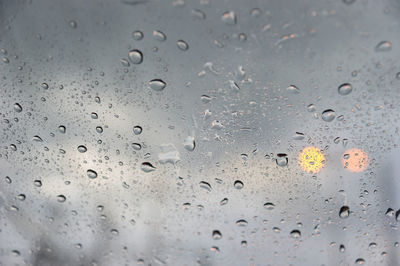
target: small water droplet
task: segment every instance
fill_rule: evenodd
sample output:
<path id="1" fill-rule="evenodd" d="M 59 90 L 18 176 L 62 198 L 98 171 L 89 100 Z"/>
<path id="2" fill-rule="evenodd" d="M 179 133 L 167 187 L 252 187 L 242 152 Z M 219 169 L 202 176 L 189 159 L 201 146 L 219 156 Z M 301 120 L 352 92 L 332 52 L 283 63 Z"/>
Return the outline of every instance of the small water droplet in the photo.
<path id="1" fill-rule="evenodd" d="M 60 202 L 65 202 L 66 201 L 66 197 L 63 195 L 58 195 L 57 197 L 57 201 Z"/>
<path id="2" fill-rule="evenodd" d="M 287 155 L 288 154 L 280 153 L 278 155 L 277 153 L 276 164 L 279 166 L 286 166 L 288 164 L 288 160 Z"/>
<path id="3" fill-rule="evenodd" d="M 128 56 L 130 61 L 134 64 L 141 64 L 143 61 L 143 56 L 142 52 L 136 49 L 129 51 Z"/>
<path id="4" fill-rule="evenodd" d="M 98 119 L 98 114 L 94 112 L 91 113 L 91 118 L 94 119 Z"/>
<path id="5" fill-rule="evenodd" d="M 137 143 L 132 143 L 132 148 L 137 151 L 141 150 L 142 147 L 141 144 Z"/>
<path id="6" fill-rule="evenodd" d="M 300 93 L 300 89 L 294 85 L 289 85 L 291 86 L 287 87 L 287 91 L 288 91 L 293 94 L 298 94 Z"/>
<path id="7" fill-rule="evenodd" d="M 305 136 L 303 133 L 297 132 L 296 132 L 294 136 L 292 138 L 295 140 L 303 140 Z"/>
<path id="8" fill-rule="evenodd" d="M 166 39 L 166 35 L 162 32 L 158 30 L 154 30 L 156 31 L 153 31 L 153 38 L 156 40 L 161 41 L 165 41 Z"/>
<path id="9" fill-rule="evenodd" d="M 189 49 L 189 45 L 184 41 L 182 40 L 178 40 L 177 42 L 177 46 L 180 50 L 185 51 Z"/>
<path id="10" fill-rule="evenodd" d="M 341 218 L 345 218 L 349 217 L 350 213 L 350 210 L 348 206 L 342 206 L 339 212 L 339 217 Z"/>
<path id="11" fill-rule="evenodd" d="M 375 48 L 375 51 L 380 52 L 386 52 L 391 50 L 392 48 L 391 42 L 387 41 L 382 41 L 378 43 Z"/>
<path id="12" fill-rule="evenodd" d="M 145 172 L 146 173 L 148 173 L 153 171 L 157 168 L 155 167 L 149 162 L 143 162 L 141 165 L 141 170 Z"/>
<path id="13" fill-rule="evenodd" d="M 98 178 L 96 177 L 98 176 L 97 172 L 91 169 L 90 169 L 88 170 L 87 171 L 87 176 L 92 179 Z"/>
<path id="14" fill-rule="evenodd" d="M 227 11 L 222 14 L 222 18 L 221 19 L 225 24 L 232 25 L 236 24 L 237 20 L 236 15 L 234 11 Z"/>
<path id="15" fill-rule="evenodd" d="M 301 232 L 298 230 L 293 230 L 290 232 L 290 236 L 293 238 L 300 238 L 301 236 Z"/>
<path id="16" fill-rule="evenodd" d="M 275 205 L 273 204 L 274 203 L 268 202 L 264 204 L 264 207 L 268 210 L 270 210 L 274 209 Z"/>
<path id="17" fill-rule="evenodd" d="M 221 206 L 226 205 L 228 202 L 228 198 L 225 198 L 221 200 L 220 203 Z"/>
<path id="18" fill-rule="evenodd" d="M 140 135 L 142 132 L 142 127 L 140 126 L 134 126 L 133 129 L 134 134 L 136 135 Z"/>
<path id="19" fill-rule="evenodd" d="M 202 180 L 199 184 L 200 187 L 210 192 L 212 189 L 211 185 L 207 182 L 203 181 Z"/>
<path id="20" fill-rule="evenodd" d="M 15 103 L 14 106 L 14 110 L 19 113 L 23 111 L 21 110 L 23 110 L 21 105 L 19 103 Z"/>
<path id="21" fill-rule="evenodd" d="M 120 61 L 122 65 L 122 66 L 127 67 L 131 66 L 130 65 L 129 61 L 123 58 L 121 58 Z"/>
<path id="22" fill-rule="evenodd" d="M 69 26 L 74 29 L 77 28 L 77 22 L 73 20 L 72 20 L 70 21 L 69 22 Z"/>
<path id="23" fill-rule="evenodd" d="M 163 80 L 159 79 L 154 79 L 150 81 L 149 80 L 149 84 L 148 82 L 150 88 L 156 91 L 161 91 L 166 87 L 166 83 Z"/>
<path id="24" fill-rule="evenodd" d="M 248 225 L 248 222 L 246 220 L 242 219 L 238 220 L 236 222 L 237 227 L 238 226 L 243 227 Z"/>
<path id="25" fill-rule="evenodd" d="M 103 128 L 101 126 L 97 126 L 96 128 L 96 132 L 101 134 L 102 132 L 103 134 Z"/>
<path id="26" fill-rule="evenodd" d="M 234 183 L 234 187 L 237 189 L 242 189 L 244 186 L 243 182 L 239 180 L 236 180 Z"/>
<path id="27" fill-rule="evenodd" d="M 343 253 L 344 251 L 345 253 L 345 246 L 344 245 L 340 245 L 339 250 L 339 251 Z"/>
<path id="28" fill-rule="evenodd" d="M 61 124 L 58 128 L 59 132 L 65 134 L 66 132 L 66 127 L 62 125 Z"/>
<path id="29" fill-rule="evenodd" d="M 34 184 L 36 187 L 41 187 L 42 185 L 42 184 L 41 180 L 36 180 L 35 179 Z"/>
<path id="30" fill-rule="evenodd" d="M 49 87 L 50 86 L 46 83 L 42 83 L 41 86 L 43 89 L 47 90 Z"/>
<path id="31" fill-rule="evenodd" d="M 77 148 L 80 153 L 85 153 L 87 150 L 86 146 L 82 145 L 79 145 Z"/>
<path id="32" fill-rule="evenodd" d="M 24 194 L 20 194 L 17 196 L 18 200 L 23 201 L 26 199 L 26 195 Z"/>
<path id="33" fill-rule="evenodd" d="M 335 111 L 331 109 L 328 109 L 322 112 L 322 119 L 326 122 L 330 122 L 334 120 L 335 116 Z"/>
<path id="34" fill-rule="evenodd" d="M 387 217 L 393 217 L 394 215 L 395 214 L 393 209 L 392 208 L 388 208 L 385 214 Z"/>
<path id="35" fill-rule="evenodd" d="M 338 93 L 341 95 L 347 95 L 351 93 L 352 91 L 352 85 L 349 83 L 343 83 L 345 84 L 341 84 L 338 88 Z"/>
<path id="36" fill-rule="evenodd" d="M 214 240 L 218 240 L 222 238 L 222 235 L 220 231 L 218 230 L 214 230 L 212 233 L 212 237 Z"/>
<path id="37" fill-rule="evenodd" d="M 356 264 L 361 265 L 365 264 L 365 260 L 362 258 L 358 258 L 355 262 Z"/>
<path id="38" fill-rule="evenodd" d="M 42 142 L 43 141 L 41 137 L 37 135 L 36 135 L 32 137 L 32 141 L 38 142 Z"/>
<path id="39" fill-rule="evenodd" d="M 191 151 L 193 151 L 194 150 L 196 146 L 194 137 L 190 136 L 186 137 L 183 144 L 186 150 Z"/>
<path id="40" fill-rule="evenodd" d="M 144 35 L 141 31 L 134 31 L 133 33 L 132 31 L 132 36 L 134 40 L 138 41 L 142 39 L 143 39 Z"/>

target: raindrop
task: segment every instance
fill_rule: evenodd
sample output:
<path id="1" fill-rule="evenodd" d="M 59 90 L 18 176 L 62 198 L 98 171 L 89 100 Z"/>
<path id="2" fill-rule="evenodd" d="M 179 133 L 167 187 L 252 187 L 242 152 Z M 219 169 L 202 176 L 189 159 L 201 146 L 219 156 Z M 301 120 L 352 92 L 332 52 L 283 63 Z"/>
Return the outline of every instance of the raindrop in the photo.
<path id="1" fill-rule="evenodd" d="M 128 56 L 129 56 L 129 60 L 134 64 L 139 64 L 143 62 L 143 56 L 142 52 L 136 49 L 129 51 Z"/>
<path id="2" fill-rule="evenodd" d="M 143 162 L 141 165 L 141 170 L 145 172 L 146 173 L 148 173 L 153 171 L 157 168 L 155 167 L 149 162 Z"/>
<path id="3" fill-rule="evenodd" d="M 6 183 L 11 184 L 12 182 L 11 178 L 8 176 L 5 177 Z"/>
<path id="4" fill-rule="evenodd" d="M 322 112 L 322 119 L 326 122 L 330 122 L 334 120 L 335 116 L 335 111 L 332 110 L 332 109 L 328 109 Z"/>
<path id="5" fill-rule="evenodd" d="M 221 200 L 220 203 L 221 206 L 226 205 L 228 202 L 228 198 L 225 198 Z"/>
<path id="6" fill-rule="evenodd" d="M 58 195 L 57 197 L 57 201 L 60 202 L 65 202 L 66 201 L 66 197 L 63 195 Z"/>
<path id="7" fill-rule="evenodd" d="M 275 205 L 273 203 L 269 202 L 267 203 L 265 203 L 264 206 L 267 210 L 271 210 L 274 209 Z"/>
<path id="8" fill-rule="evenodd" d="M 127 67 L 131 66 L 130 65 L 129 61 L 123 58 L 121 58 L 120 61 L 122 65 L 122 66 Z"/>
<path id="9" fill-rule="evenodd" d="M 23 201 L 26 199 L 26 195 L 24 194 L 20 194 L 17 196 L 18 200 Z"/>
<path id="10" fill-rule="evenodd" d="M 153 38 L 156 40 L 160 41 L 164 41 L 166 40 L 166 36 L 163 32 L 156 30 L 154 31 L 153 32 Z"/>
<path id="11" fill-rule="evenodd" d="M 236 225 L 242 227 L 247 226 L 248 222 L 246 220 L 242 219 L 236 221 Z"/>
<path id="12" fill-rule="evenodd" d="M 305 137 L 303 133 L 297 132 L 296 132 L 294 136 L 292 138 L 295 140 L 303 140 L 304 138 Z"/>
<path id="13" fill-rule="evenodd" d="M 293 238 L 300 238 L 301 236 L 301 232 L 298 230 L 293 230 L 290 232 L 290 236 Z"/>
<path id="14" fill-rule="evenodd" d="M 148 82 L 150 88 L 156 91 L 161 91 L 166 87 L 166 83 L 163 80 L 159 79 L 154 79 L 150 81 L 149 80 L 149 84 Z"/>
<path id="15" fill-rule="evenodd" d="M 340 209 L 339 213 L 339 217 L 342 218 L 347 218 L 349 216 L 350 212 L 349 207 L 347 206 L 342 206 Z"/>
<path id="16" fill-rule="evenodd" d="M 218 240 L 222 238 L 222 235 L 220 231 L 218 230 L 214 230 L 212 233 L 212 237 L 214 240 Z"/>
<path id="17" fill-rule="evenodd" d="M 243 182 L 239 180 L 236 180 L 234 183 L 234 187 L 237 189 L 242 189 L 244 186 Z"/>
<path id="18" fill-rule="evenodd" d="M 42 83 L 41 86 L 43 89 L 47 90 L 49 87 L 50 86 L 46 83 Z"/>
<path id="19" fill-rule="evenodd" d="M 58 128 L 59 132 L 65 134 L 66 132 L 66 127 L 62 125 L 61 124 Z"/>
<path id="20" fill-rule="evenodd" d="M 138 151 L 141 150 L 142 147 L 141 144 L 137 143 L 132 143 L 132 147 L 133 149 Z"/>
<path id="21" fill-rule="evenodd" d="M 351 93 L 352 89 L 352 85 L 349 83 L 345 83 L 341 85 L 338 88 L 338 93 L 341 95 L 347 95 Z"/>
<path id="22" fill-rule="evenodd" d="M 36 135 L 32 137 L 32 141 L 38 142 L 42 142 L 43 141 L 41 137 L 37 135 Z"/>
<path id="23" fill-rule="evenodd" d="M 388 208 L 385 214 L 387 217 L 393 217 L 394 215 L 395 214 L 393 209 L 392 208 Z"/>
<path id="24" fill-rule="evenodd" d="M 140 31 L 134 31 L 133 33 L 132 31 L 132 36 L 134 40 L 138 41 L 142 39 L 143 39 L 144 36 L 142 32 Z"/>
<path id="25" fill-rule="evenodd" d="M 200 187 L 210 192 L 212 190 L 211 185 L 207 182 L 203 181 L 202 180 L 199 184 Z"/>
<path id="26" fill-rule="evenodd" d="M 365 260 L 361 258 L 358 258 L 355 262 L 356 264 L 361 265 L 365 264 Z"/>
<path id="27" fill-rule="evenodd" d="M 291 86 L 287 87 L 287 91 L 288 91 L 293 94 L 298 94 L 300 93 L 300 89 L 294 85 L 289 85 Z"/>
<path id="28" fill-rule="evenodd" d="M 194 150 L 196 146 L 194 138 L 195 137 L 189 136 L 187 137 L 186 137 L 183 144 L 186 150 L 191 151 L 193 151 Z"/>
<path id="29" fill-rule="evenodd" d="M 79 145 L 77 148 L 80 153 L 85 153 L 87 150 L 86 146 L 82 145 Z"/>
<path id="30" fill-rule="evenodd" d="M 34 184 L 36 187 L 41 187 L 42 185 L 42 184 L 41 180 L 36 180 L 35 179 Z"/>
<path id="31" fill-rule="evenodd" d="M 182 40 L 178 40 L 177 42 L 177 46 L 180 50 L 185 51 L 189 49 L 189 45 L 184 41 Z"/>
<path id="32" fill-rule="evenodd" d="M 288 154 L 280 153 L 278 155 L 277 153 L 276 164 L 279 166 L 286 166 L 288 164 L 288 160 L 287 155 Z"/>
<path id="33" fill-rule="evenodd" d="M 378 43 L 375 48 L 375 51 L 379 52 L 383 52 L 390 51 L 392 48 L 391 42 L 387 41 L 382 41 Z"/>
<path id="34" fill-rule="evenodd" d="M 111 234 L 115 235 L 119 235 L 119 231 L 116 229 L 112 229 L 110 230 Z"/>
<path id="35" fill-rule="evenodd" d="M 87 171 L 87 176 L 92 179 L 98 178 L 96 177 L 98 176 L 97 172 L 91 169 L 90 169 L 88 170 Z"/>
<path id="36" fill-rule="evenodd" d="M 96 132 L 99 133 L 103 133 L 103 128 L 101 126 L 97 126 L 96 128 Z"/>
<path id="37" fill-rule="evenodd" d="M 398 210 L 397 210 L 395 214 L 395 218 L 397 222 L 400 222 L 400 209 Z"/>
<path id="38" fill-rule="evenodd" d="M 140 126 L 134 126 L 133 129 L 134 134 L 136 135 L 140 135 L 142 132 L 142 127 Z"/>
<path id="39" fill-rule="evenodd" d="M 98 119 L 98 114 L 94 112 L 91 113 L 91 118 L 94 119 Z"/>
<path id="40" fill-rule="evenodd" d="M 345 253 L 345 246 L 344 245 L 340 245 L 339 250 L 339 251 L 343 253 L 344 251 Z"/>
<path id="41" fill-rule="evenodd" d="M 19 113 L 23 111 L 21 110 L 23 110 L 21 105 L 19 103 L 15 103 L 14 106 L 14 110 Z"/>
<path id="42" fill-rule="evenodd" d="M 69 25 L 70 27 L 75 29 L 76 27 L 77 29 L 77 22 L 73 20 L 71 20 L 70 22 L 69 20 Z"/>
<path id="43" fill-rule="evenodd" d="M 228 12 L 224 12 L 221 19 L 225 24 L 232 25 L 236 24 L 236 20 L 237 21 L 235 12 L 231 11 L 226 11 Z"/>

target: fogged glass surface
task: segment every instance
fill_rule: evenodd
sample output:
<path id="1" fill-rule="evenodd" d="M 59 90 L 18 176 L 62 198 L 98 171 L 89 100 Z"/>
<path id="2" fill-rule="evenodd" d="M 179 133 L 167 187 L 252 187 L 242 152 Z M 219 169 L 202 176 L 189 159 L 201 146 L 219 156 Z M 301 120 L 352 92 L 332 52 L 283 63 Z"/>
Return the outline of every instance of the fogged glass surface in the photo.
<path id="1" fill-rule="evenodd" d="M 396 0 L 276 0 L 272 1 L 208 0 L 89 0 L 17 0 L 0 2 L 0 76 L 0 259 L 1 265 L 352 265 L 399 265 L 400 179 L 399 119 L 400 107 L 400 2 Z"/>

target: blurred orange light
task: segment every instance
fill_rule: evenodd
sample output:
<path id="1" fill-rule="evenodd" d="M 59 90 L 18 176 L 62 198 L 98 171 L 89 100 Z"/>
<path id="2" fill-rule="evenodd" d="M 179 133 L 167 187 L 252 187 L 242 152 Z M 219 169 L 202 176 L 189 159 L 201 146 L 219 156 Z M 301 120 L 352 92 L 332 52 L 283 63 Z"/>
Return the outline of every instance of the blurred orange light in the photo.
<path id="1" fill-rule="evenodd" d="M 344 168 L 351 172 L 361 172 L 365 170 L 367 168 L 368 164 L 368 157 L 367 153 L 360 149 L 354 148 L 352 149 L 346 150 L 344 154 L 342 155 L 342 159 L 341 161 Z"/>

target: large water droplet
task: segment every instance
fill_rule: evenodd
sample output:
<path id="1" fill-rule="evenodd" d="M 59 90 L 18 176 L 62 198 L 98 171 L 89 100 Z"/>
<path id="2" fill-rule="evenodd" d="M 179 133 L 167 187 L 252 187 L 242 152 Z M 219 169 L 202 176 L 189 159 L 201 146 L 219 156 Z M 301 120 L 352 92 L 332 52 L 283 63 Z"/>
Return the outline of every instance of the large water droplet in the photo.
<path id="1" fill-rule="evenodd" d="M 82 145 L 79 145 L 77 149 L 78 149 L 79 152 L 84 153 L 88 150 L 87 149 L 86 146 Z"/>
<path id="2" fill-rule="evenodd" d="M 237 189 L 242 189 L 244 186 L 243 182 L 239 180 L 236 180 L 234 183 L 234 187 Z"/>
<path id="3" fill-rule="evenodd" d="M 141 165 L 141 170 L 145 172 L 146 173 L 148 173 L 153 171 L 157 168 L 155 167 L 149 162 L 143 162 Z"/>
<path id="4" fill-rule="evenodd" d="M 148 82 L 150 88 L 156 91 L 161 91 L 166 87 L 166 83 L 163 80 L 159 79 L 154 79 L 150 81 L 149 80 L 149 84 Z"/>
<path id="5" fill-rule="evenodd" d="M 347 95 L 351 93 L 352 89 L 352 85 L 349 83 L 345 83 L 341 85 L 338 88 L 338 93 L 341 95 Z"/>
<path id="6" fill-rule="evenodd" d="M 375 48 L 375 51 L 379 52 L 383 52 L 390 51 L 392 48 L 391 42 L 387 41 L 382 41 L 378 43 Z"/>
<path id="7" fill-rule="evenodd" d="M 128 56 L 130 61 L 134 64 L 139 64 L 143 62 L 143 56 L 142 52 L 136 49 L 129 51 Z"/>
<path id="8" fill-rule="evenodd" d="M 335 111 L 332 110 L 332 109 L 328 109 L 322 112 L 322 119 L 326 122 L 330 122 L 334 120 L 335 116 Z"/>
<path id="9" fill-rule="evenodd" d="M 133 129 L 134 134 L 136 135 L 140 135 L 142 132 L 142 127 L 140 126 L 134 126 Z"/>
<path id="10" fill-rule="evenodd" d="M 91 169 L 90 169 L 88 170 L 87 171 L 87 176 L 92 179 L 97 178 L 98 174 L 97 176 L 97 172 Z"/>

